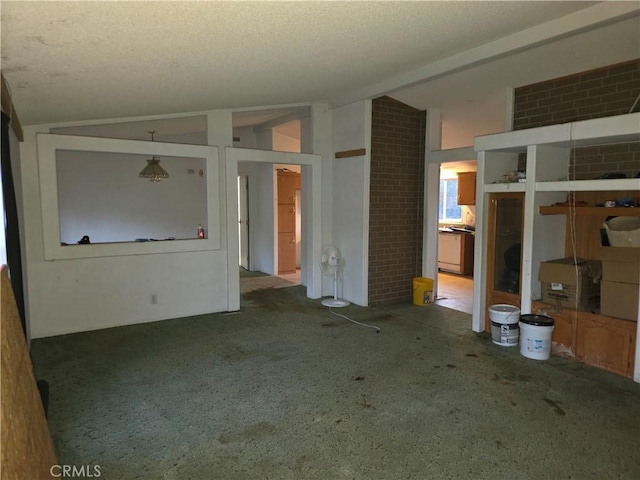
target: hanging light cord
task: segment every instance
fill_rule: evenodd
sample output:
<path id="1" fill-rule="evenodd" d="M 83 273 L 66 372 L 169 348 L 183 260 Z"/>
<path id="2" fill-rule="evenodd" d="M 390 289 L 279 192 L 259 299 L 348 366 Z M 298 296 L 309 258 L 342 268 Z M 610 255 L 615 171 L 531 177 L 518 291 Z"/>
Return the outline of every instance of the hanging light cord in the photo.
<path id="1" fill-rule="evenodd" d="M 356 321 L 350 318 L 345 315 L 334 312 L 330 306 L 329 309 L 330 313 L 343 318 L 350 321 L 351 322 L 364 327 L 371 328 L 376 330 L 376 333 L 380 333 L 381 329 L 380 328 L 376 326 L 363 323 Z"/>

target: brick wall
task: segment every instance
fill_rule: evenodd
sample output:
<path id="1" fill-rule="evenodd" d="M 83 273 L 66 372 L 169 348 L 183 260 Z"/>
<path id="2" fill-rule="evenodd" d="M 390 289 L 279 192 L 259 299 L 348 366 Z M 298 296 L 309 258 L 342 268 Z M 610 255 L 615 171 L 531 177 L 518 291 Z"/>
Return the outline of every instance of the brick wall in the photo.
<path id="1" fill-rule="evenodd" d="M 640 93 L 640 59 L 605 67 L 547 81 L 516 88 L 514 92 L 514 130 L 530 128 L 629 113 L 632 106 Z M 640 174 L 640 148 L 638 143 L 575 149 L 572 153 L 572 164 L 569 175 L 577 179 L 595 179 L 605 173 L 623 173 L 630 177 L 634 177 Z M 522 160 L 519 169 L 525 169 Z"/>
<path id="2" fill-rule="evenodd" d="M 369 248 L 369 304 L 412 300 L 412 278 L 421 275 L 422 251 L 422 223 L 425 130 L 426 116 L 424 111 L 420 111 L 388 97 L 382 97 L 372 101 L 372 136 L 371 159 Z"/>

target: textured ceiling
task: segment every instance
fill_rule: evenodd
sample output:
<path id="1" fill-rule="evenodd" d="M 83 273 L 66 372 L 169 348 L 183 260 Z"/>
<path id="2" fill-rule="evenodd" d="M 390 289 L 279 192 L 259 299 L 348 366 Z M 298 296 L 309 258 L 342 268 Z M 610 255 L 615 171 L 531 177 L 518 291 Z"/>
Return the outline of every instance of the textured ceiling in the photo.
<path id="1" fill-rule="evenodd" d="M 199 1 L 131 2 L 25 2 L 2 1 L 2 70 L 10 86 L 18 114 L 23 124 L 151 115 L 225 108 L 240 108 L 317 101 L 332 101 L 341 96 L 531 27 L 592 6 L 597 2 L 240 2 Z"/>

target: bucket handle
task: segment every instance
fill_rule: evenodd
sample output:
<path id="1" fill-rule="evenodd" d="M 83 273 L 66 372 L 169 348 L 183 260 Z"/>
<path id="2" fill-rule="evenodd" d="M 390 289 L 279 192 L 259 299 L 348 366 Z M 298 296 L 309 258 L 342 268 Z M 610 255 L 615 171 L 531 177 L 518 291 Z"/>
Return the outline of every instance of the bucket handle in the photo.
<path id="1" fill-rule="evenodd" d="M 514 311 L 513 311 L 509 313 L 506 317 L 508 319 L 509 317 L 517 312 L 518 312 L 519 315 L 520 311 L 519 309 Z"/>

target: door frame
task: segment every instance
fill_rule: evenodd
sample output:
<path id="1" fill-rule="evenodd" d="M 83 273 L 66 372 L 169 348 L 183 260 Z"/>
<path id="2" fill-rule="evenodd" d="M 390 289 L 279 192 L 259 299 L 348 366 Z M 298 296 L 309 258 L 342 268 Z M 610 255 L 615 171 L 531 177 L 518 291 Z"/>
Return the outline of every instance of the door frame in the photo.
<path id="1" fill-rule="evenodd" d="M 322 156 L 315 154 L 291 153 L 232 147 L 225 147 L 226 164 L 227 210 L 228 226 L 227 230 L 229 302 L 229 311 L 240 310 L 239 270 L 238 266 L 239 252 L 239 243 L 237 223 L 238 201 L 238 162 L 254 162 L 272 164 L 288 164 L 301 165 L 302 185 L 302 242 L 301 282 L 307 286 L 307 298 L 317 299 L 321 297 L 321 286 L 322 274 L 317 259 L 320 254 L 322 233 L 321 200 Z"/>
<path id="2" fill-rule="evenodd" d="M 239 255 L 239 265 L 250 271 L 250 219 L 249 196 L 249 177 L 246 173 L 239 172 L 238 177 L 238 205 Z"/>

